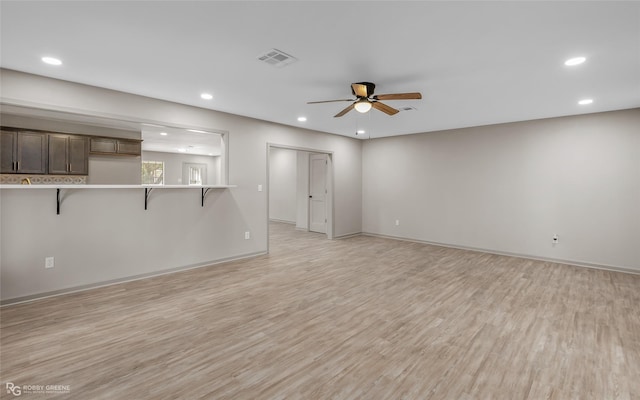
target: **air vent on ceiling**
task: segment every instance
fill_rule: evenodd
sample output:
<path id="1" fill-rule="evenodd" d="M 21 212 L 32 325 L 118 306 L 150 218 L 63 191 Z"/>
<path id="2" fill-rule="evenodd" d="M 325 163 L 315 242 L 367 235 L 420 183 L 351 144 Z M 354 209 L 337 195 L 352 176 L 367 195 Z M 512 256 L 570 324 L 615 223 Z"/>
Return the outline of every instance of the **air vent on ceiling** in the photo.
<path id="1" fill-rule="evenodd" d="M 404 107 L 401 107 L 397 109 L 400 111 L 414 111 L 418 110 L 414 107 L 408 106 Z"/>
<path id="2" fill-rule="evenodd" d="M 298 60 L 294 57 L 275 48 L 268 51 L 264 54 L 258 57 L 258 60 L 262 61 L 273 66 L 280 68 L 293 63 Z"/>

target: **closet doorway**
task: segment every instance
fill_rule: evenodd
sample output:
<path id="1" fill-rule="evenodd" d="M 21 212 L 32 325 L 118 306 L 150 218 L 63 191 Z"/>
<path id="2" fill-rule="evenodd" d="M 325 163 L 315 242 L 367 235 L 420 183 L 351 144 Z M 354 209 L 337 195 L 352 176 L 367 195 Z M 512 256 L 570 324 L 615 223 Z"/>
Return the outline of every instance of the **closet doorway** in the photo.
<path id="1" fill-rule="evenodd" d="M 268 181 L 267 189 L 268 209 L 268 221 L 292 224 L 298 230 L 325 234 L 329 239 L 333 239 L 333 182 L 332 153 L 326 151 L 273 144 L 267 144 L 267 159 Z"/>

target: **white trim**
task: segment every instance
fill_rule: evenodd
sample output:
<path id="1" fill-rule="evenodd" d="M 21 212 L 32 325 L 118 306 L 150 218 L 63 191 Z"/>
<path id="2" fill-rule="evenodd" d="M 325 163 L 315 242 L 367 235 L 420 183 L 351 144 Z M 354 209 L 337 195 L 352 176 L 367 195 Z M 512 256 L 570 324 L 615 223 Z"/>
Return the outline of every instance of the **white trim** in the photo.
<path id="1" fill-rule="evenodd" d="M 274 147 L 284 149 L 294 150 L 299 151 L 303 151 L 311 153 L 326 154 L 333 155 L 333 151 L 310 148 L 294 146 L 284 145 L 268 142 L 267 145 L 271 147 Z"/>
<path id="2" fill-rule="evenodd" d="M 408 238 L 395 236 L 385 235 L 366 232 L 362 232 L 361 235 L 396 240 L 418 243 L 463 250 L 474 251 L 484 253 L 541 261 L 549 262 L 580 267 L 626 273 L 640 275 L 640 269 L 629 268 L 591 263 L 579 261 L 560 259 L 549 258 L 525 254 L 515 253 L 479 248 L 441 243 Z"/>
<path id="3" fill-rule="evenodd" d="M 279 219 L 269 218 L 269 222 L 274 222 L 287 224 L 291 225 L 295 225 L 297 223 L 294 221 L 290 221 Z"/>
<path id="4" fill-rule="evenodd" d="M 255 257 L 266 254 L 266 252 L 256 252 L 247 254 L 223 258 L 218 260 L 167 269 L 162 271 L 138 275 L 131 277 L 121 278 L 92 284 L 82 285 L 64 289 L 25 296 L 9 299 L 0 300 L 0 308 L 20 304 L 36 301 L 48 298 L 60 296 L 68 294 L 81 292 L 104 287 L 145 279 L 182 272 L 189 270 L 207 267 L 229 262 Z"/>
<path id="5" fill-rule="evenodd" d="M 346 239 L 354 237 L 366 235 L 361 232 L 356 232 L 354 233 L 349 233 L 334 237 L 334 239 L 338 239 L 343 240 L 341 239 Z M 371 236 L 373 236 L 372 234 Z"/>

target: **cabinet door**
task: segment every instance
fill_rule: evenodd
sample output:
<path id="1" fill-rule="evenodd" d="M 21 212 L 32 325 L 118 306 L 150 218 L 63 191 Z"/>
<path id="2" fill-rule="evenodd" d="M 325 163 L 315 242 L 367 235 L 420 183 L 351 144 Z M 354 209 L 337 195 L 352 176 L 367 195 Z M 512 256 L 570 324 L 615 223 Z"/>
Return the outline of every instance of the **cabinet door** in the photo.
<path id="1" fill-rule="evenodd" d="M 48 170 L 49 174 L 68 174 L 68 157 L 67 153 L 68 147 L 68 135 L 49 134 L 49 147 L 48 156 L 49 165 Z"/>
<path id="2" fill-rule="evenodd" d="M 2 130 L 0 132 L 1 136 L 0 147 L 0 173 L 15 173 L 15 149 L 17 136 L 17 132 Z"/>
<path id="3" fill-rule="evenodd" d="M 120 154 L 141 155 L 141 143 L 137 141 L 118 140 L 117 145 L 117 152 Z"/>
<path id="4" fill-rule="evenodd" d="M 19 173 L 45 174 L 47 171 L 47 138 L 45 133 L 33 132 L 24 131 L 26 132 L 18 132 L 17 136 L 16 151 L 16 171 Z"/>
<path id="5" fill-rule="evenodd" d="M 68 143 L 68 173 L 78 175 L 88 175 L 88 140 L 86 137 L 78 136 L 70 136 Z"/>
<path id="6" fill-rule="evenodd" d="M 90 153 L 107 154 L 116 154 L 116 145 L 117 141 L 116 139 L 102 138 L 90 138 Z"/>

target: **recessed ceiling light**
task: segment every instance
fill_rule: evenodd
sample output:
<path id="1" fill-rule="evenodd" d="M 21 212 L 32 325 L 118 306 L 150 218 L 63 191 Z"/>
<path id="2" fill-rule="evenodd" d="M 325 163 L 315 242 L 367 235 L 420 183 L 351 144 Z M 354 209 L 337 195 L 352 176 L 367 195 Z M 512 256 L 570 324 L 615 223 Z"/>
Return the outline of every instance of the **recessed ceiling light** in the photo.
<path id="1" fill-rule="evenodd" d="M 160 132 L 160 135 L 165 136 L 169 135 L 168 134 L 167 132 Z"/>
<path id="2" fill-rule="evenodd" d="M 213 95 L 212 95 L 208 93 L 202 93 L 200 97 L 203 99 L 208 100 L 209 100 L 213 99 Z"/>
<path id="3" fill-rule="evenodd" d="M 582 105 L 586 105 L 591 104 L 593 103 L 593 99 L 583 99 L 577 102 L 579 103 L 577 104 Z"/>
<path id="4" fill-rule="evenodd" d="M 573 66 L 581 64 L 585 62 L 587 58 L 583 57 L 575 57 L 567 60 L 566 60 L 564 64 L 567 66 Z"/>
<path id="5" fill-rule="evenodd" d="M 356 133 L 356 135 L 361 135 L 367 133 L 363 130 L 357 130 Z"/>
<path id="6" fill-rule="evenodd" d="M 59 59 L 52 57 L 42 57 L 41 59 L 44 63 L 52 65 L 61 65 L 62 63 L 63 62 Z"/>
<path id="7" fill-rule="evenodd" d="M 303 116 L 299 117 L 296 119 L 300 122 L 304 122 L 307 121 L 307 118 Z"/>
<path id="8" fill-rule="evenodd" d="M 180 152 L 186 152 L 186 149 L 182 148 L 181 148 L 176 149 Z"/>
<path id="9" fill-rule="evenodd" d="M 213 153 L 208 153 L 209 156 L 213 156 Z"/>

